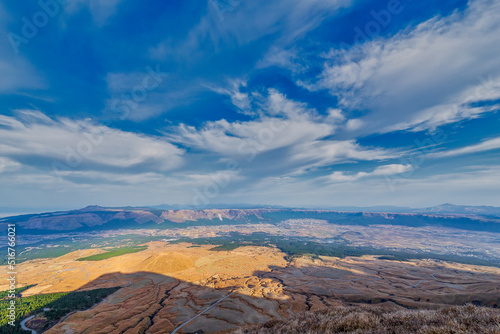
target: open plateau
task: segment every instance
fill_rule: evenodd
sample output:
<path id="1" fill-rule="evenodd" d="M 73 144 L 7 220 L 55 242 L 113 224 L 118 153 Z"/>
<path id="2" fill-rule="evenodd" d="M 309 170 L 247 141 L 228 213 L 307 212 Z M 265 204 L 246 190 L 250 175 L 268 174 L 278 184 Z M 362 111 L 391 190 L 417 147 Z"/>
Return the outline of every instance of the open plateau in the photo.
<path id="1" fill-rule="evenodd" d="M 23 309 L 18 309 L 17 322 L 23 326 L 11 328 L 6 324 L 6 314 L 2 314 L 2 333 L 32 332 L 49 334 L 64 333 L 272 333 L 285 332 L 286 322 L 308 319 L 333 310 L 339 312 L 352 306 L 359 319 L 343 324 L 343 332 L 354 332 L 380 320 L 380 312 L 397 315 L 403 312 L 466 312 L 452 307 L 469 307 L 468 314 L 488 307 L 489 315 L 498 321 L 497 309 L 500 304 L 500 211 L 486 207 L 463 207 L 445 205 L 413 212 L 368 212 L 273 208 L 188 210 L 182 209 L 89 207 L 78 210 L 1 218 L 1 224 L 15 224 L 18 233 L 17 262 L 19 295 Z M 317 322 L 314 333 L 329 332 Z M 0 291 L 9 290 L 9 284 L 1 284 Z"/>

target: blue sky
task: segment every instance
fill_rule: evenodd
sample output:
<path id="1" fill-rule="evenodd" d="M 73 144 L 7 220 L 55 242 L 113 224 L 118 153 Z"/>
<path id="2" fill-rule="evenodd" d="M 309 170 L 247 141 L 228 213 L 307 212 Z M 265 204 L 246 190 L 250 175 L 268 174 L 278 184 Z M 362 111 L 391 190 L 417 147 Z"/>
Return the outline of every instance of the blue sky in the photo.
<path id="1" fill-rule="evenodd" d="M 23 209 L 75 208 L 93 204 L 114 206 L 176 203 L 206 205 L 218 203 L 253 203 L 297 206 L 392 205 L 419 207 L 446 203 L 500 206 L 500 121 L 500 3 L 492 0 L 417 1 L 293 0 L 260 1 L 230 0 L 148 2 L 132 0 L 44 0 L 30 3 L 2 3 L 0 9 L 0 208 Z"/>

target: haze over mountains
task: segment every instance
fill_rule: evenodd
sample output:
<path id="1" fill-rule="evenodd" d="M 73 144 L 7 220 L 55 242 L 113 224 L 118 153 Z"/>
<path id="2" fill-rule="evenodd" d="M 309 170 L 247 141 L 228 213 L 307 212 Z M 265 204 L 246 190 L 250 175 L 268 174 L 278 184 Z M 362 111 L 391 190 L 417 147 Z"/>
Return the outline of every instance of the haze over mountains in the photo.
<path id="1" fill-rule="evenodd" d="M 338 223 L 360 225 L 381 224 L 415 226 L 423 226 L 434 225 L 462 229 L 495 232 L 500 232 L 500 208 L 485 206 L 458 206 L 450 204 L 445 204 L 435 207 L 418 209 L 391 207 L 370 207 L 366 208 L 350 207 L 337 207 L 329 209 L 309 209 L 272 207 L 254 207 L 250 205 L 236 207 L 221 205 L 216 205 L 211 208 L 199 209 L 189 209 L 174 205 L 166 205 L 151 207 L 135 207 L 109 208 L 97 206 L 90 206 L 77 210 L 63 211 L 7 217 L 0 219 L 2 223 L 15 222 L 26 232 L 47 231 L 82 231 L 92 229 L 149 228 L 163 228 L 169 225 L 188 224 L 209 225 L 252 223 L 274 223 L 288 219 L 320 219 L 333 223 Z"/>
<path id="2" fill-rule="evenodd" d="M 487 206 L 456 205 L 448 203 L 437 205 L 437 206 L 422 208 L 417 208 L 394 206 L 389 205 L 385 206 L 369 206 L 365 207 L 359 206 L 333 206 L 301 207 L 301 209 L 316 209 L 340 211 L 367 212 L 414 212 L 429 213 L 436 212 L 454 214 L 492 214 L 496 215 L 500 214 L 500 207 Z M 213 204 L 199 207 L 179 204 L 175 205 L 163 204 L 164 205 L 149 206 L 147 207 L 153 208 L 170 210 L 193 209 L 235 209 L 270 208 L 292 208 L 287 206 L 273 205 L 245 204 Z"/>

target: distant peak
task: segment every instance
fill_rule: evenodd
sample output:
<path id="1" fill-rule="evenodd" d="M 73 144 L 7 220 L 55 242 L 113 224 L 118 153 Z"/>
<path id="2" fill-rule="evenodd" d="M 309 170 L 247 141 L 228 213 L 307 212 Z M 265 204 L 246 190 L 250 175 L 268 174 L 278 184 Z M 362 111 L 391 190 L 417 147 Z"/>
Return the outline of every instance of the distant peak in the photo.
<path id="1" fill-rule="evenodd" d="M 87 206 L 79 210 L 90 210 L 95 209 L 93 210 L 98 209 L 102 209 L 104 208 L 98 205 L 91 205 Z"/>
<path id="2" fill-rule="evenodd" d="M 450 203 L 446 203 L 436 206 L 438 208 L 457 208 L 461 205 L 457 205 Z"/>

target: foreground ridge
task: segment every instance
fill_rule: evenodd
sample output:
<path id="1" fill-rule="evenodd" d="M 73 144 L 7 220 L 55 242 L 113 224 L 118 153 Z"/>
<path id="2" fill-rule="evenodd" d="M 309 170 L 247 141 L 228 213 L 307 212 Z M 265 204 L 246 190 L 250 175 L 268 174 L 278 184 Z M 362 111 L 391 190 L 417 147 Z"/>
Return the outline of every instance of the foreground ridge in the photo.
<path id="1" fill-rule="evenodd" d="M 442 333 L 492 333 L 500 333 L 500 309 L 481 307 L 469 304 L 464 306 L 457 306 L 449 308 L 430 310 L 389 309 L 377 306 L 361 305 L 357 306 L 337 307 L 331 309 L 305 312 L 291 318 L 271 321 L 263 325 L 242 329 L 236 332 L 240 334 L 295 333 L 306 333 L 310 334 L 321 333 L 355 333 L 359 334 L 378 333 L 417 333 L 421 334 Z"/>

